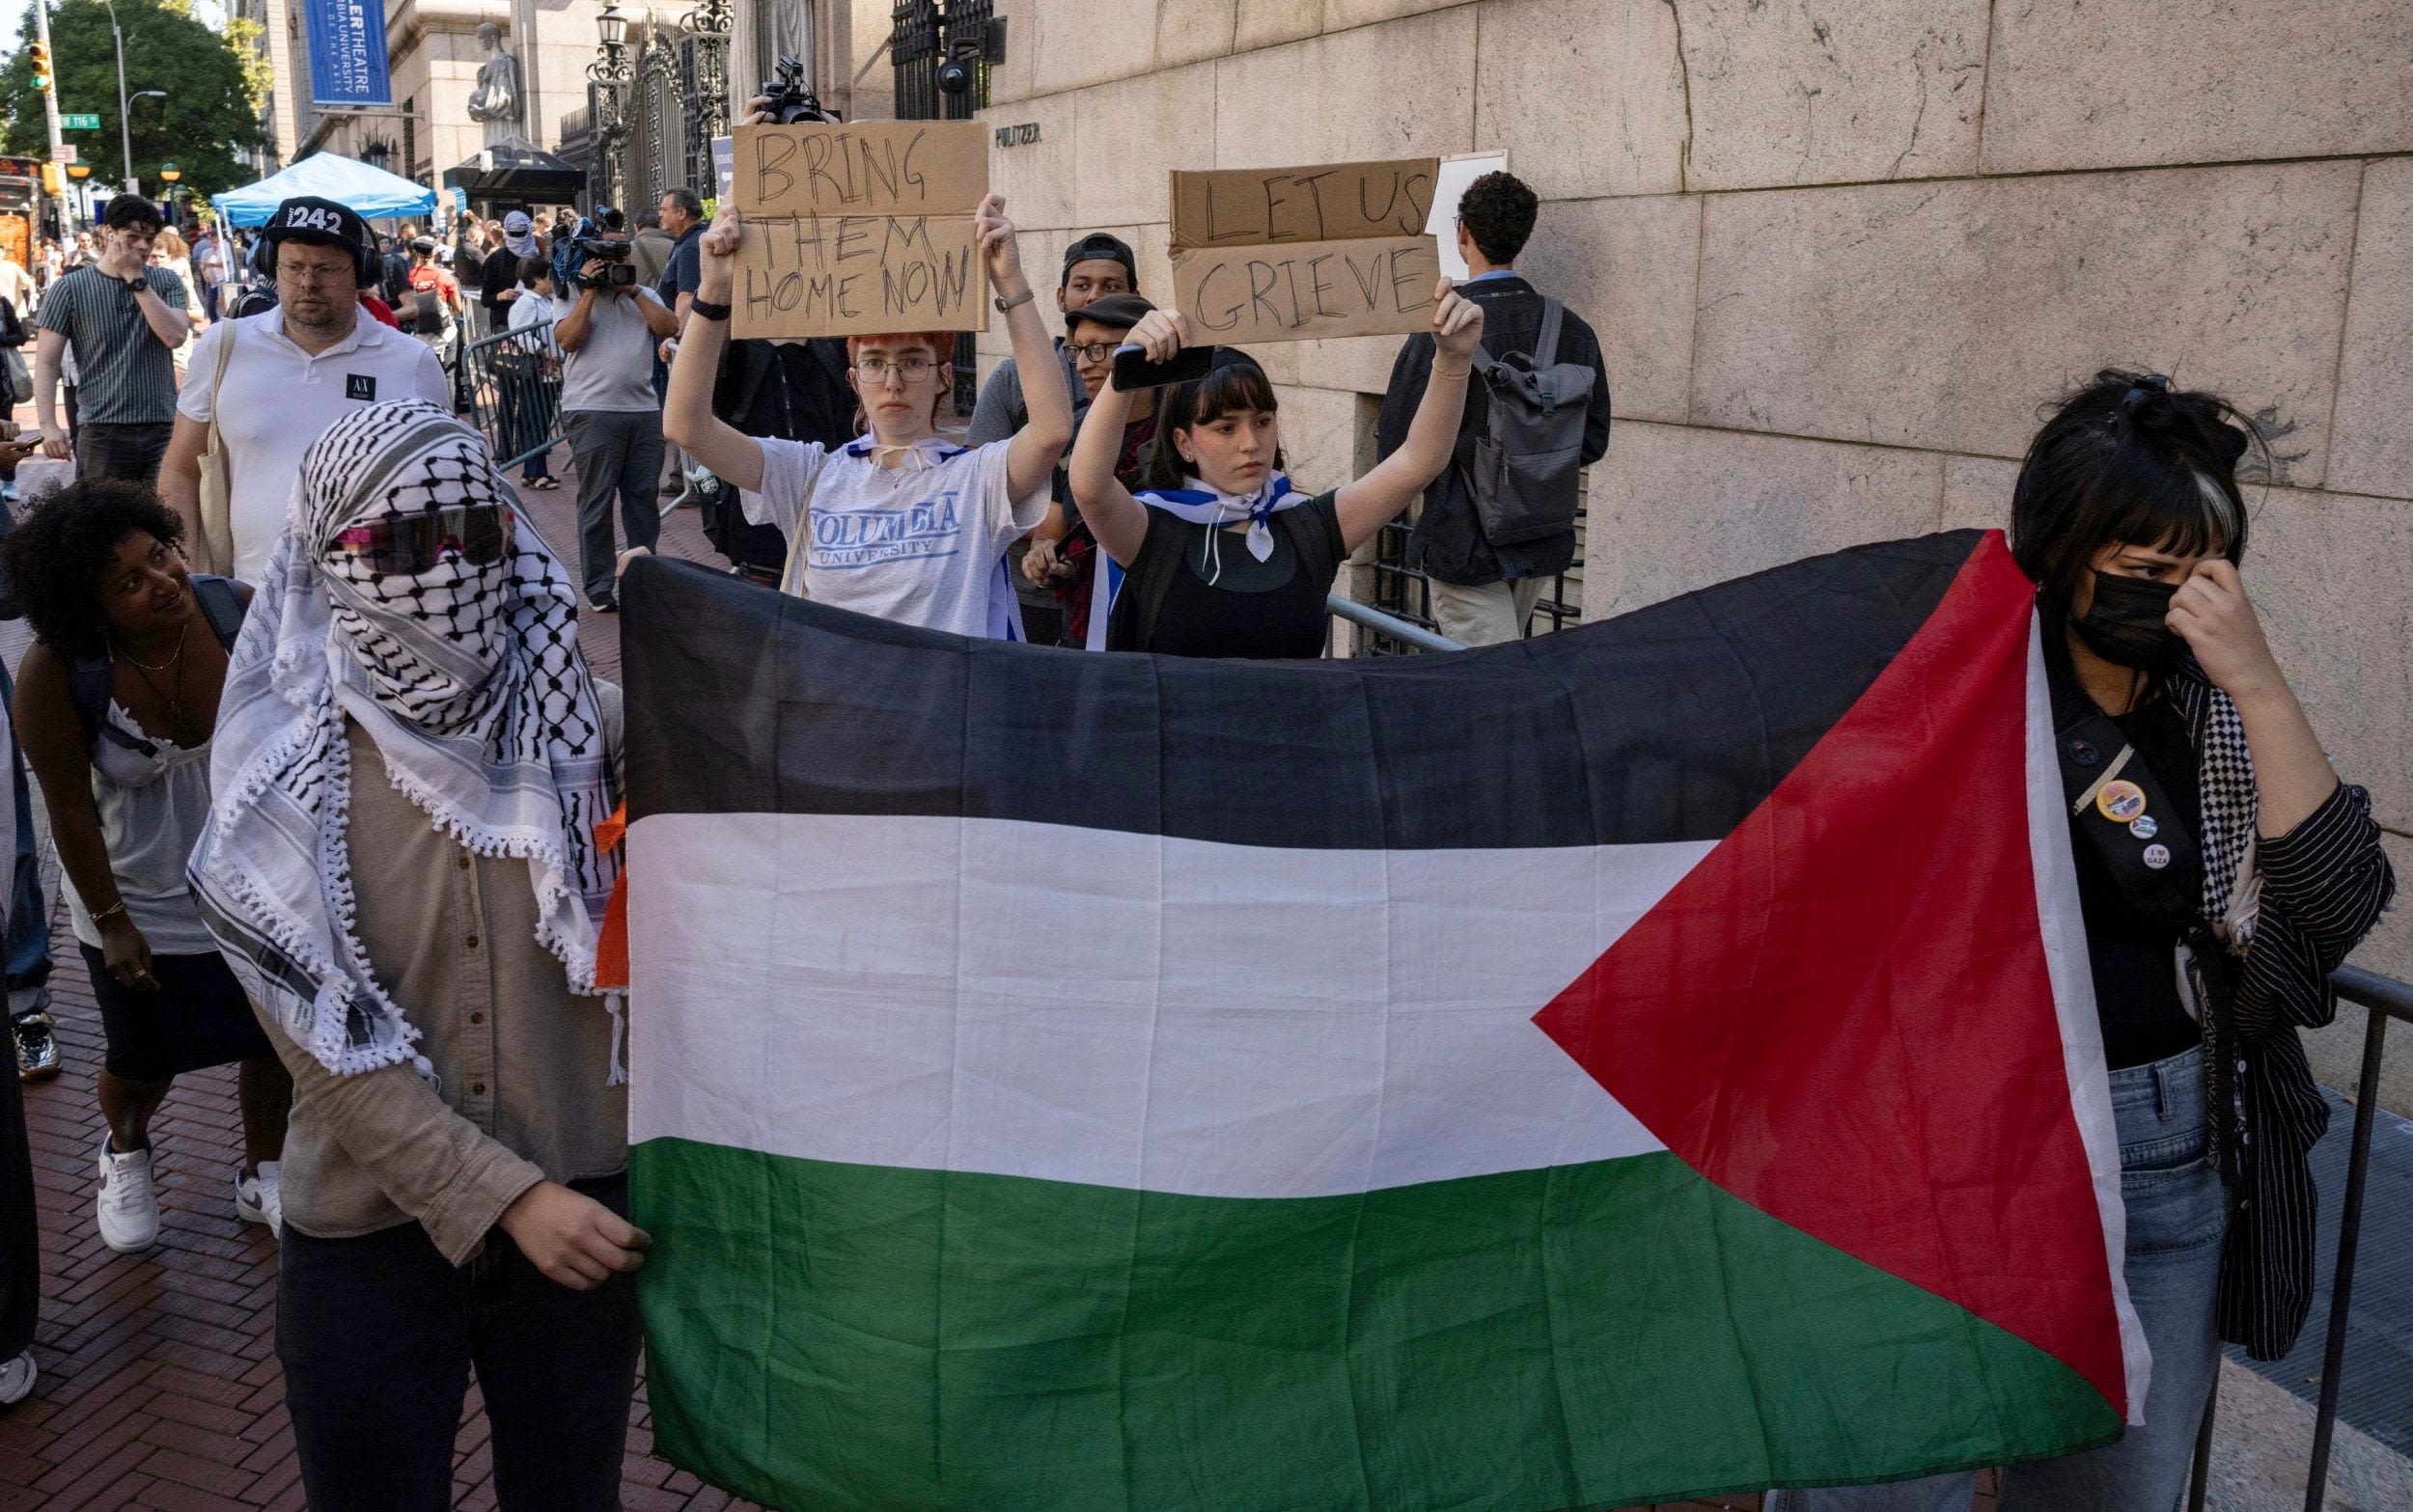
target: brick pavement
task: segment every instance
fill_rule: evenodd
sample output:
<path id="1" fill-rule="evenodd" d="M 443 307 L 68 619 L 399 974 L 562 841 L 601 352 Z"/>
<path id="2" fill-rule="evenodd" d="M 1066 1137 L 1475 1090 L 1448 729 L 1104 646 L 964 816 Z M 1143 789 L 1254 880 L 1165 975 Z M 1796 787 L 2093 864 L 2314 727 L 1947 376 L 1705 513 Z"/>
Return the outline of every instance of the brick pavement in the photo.
<path id="1" fill-rule="evenodd" d="M 180 1077 L 153 1126 L 163 1214 L 160 1245 L 143 1255 L 116 1255 L 99 1242 L 93 1217 L 101 1125 L 90 1081 L 104 1047 L 91 990 L 53 885 L 54 1006 L 66 1073 L 25 1091 L 41 1211 L 45 1297 L 36 1349 L 41 1377 L 31 1398 L 0 1414 L 0 1512 L 110 1512 L 128 1507 L 169 1512 L 291 1512 L 305 1505 L 273 1343 L 276 1248 L 268 1233 L 235 1219 L 230 1184 L 240 1151 L 233 1068 Z M 654 1457 L 642 1383 L 629 1426 L 623 1504 L 632 1512 L 750 1512 L 751 1508 Z M 496 1507 L 485 1419 L 473 1391 L 457 1443 L 456 1508 L 478 1512 Z M 573 543 L 571 489 L 523 495 L 526 509 L 549 541 Z M 581 645 L 597 674 L 616 678 L 620 666 L 617 618 L 583 615 Z M 666 523 L 662 551 L 715 562 L 691 509 Z M 1691 1512 L 1749 1512 L 1757 1497 L 1683 1504 Z"/>

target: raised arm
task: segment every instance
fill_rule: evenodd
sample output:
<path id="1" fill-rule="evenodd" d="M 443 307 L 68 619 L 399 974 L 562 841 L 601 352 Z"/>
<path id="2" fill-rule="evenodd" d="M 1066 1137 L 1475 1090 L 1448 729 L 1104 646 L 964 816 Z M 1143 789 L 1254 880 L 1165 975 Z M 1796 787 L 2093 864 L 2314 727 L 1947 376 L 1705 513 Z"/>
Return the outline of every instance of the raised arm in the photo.
<path id="1" fill-rule="evenodd" d="M 591 261 L 582 268 L 581 287 L 569 312 L 559 317 L 554 326 L 555 343 L 567 353 L 576 352 L 582 349 L 591 332 L 596 301 L 599 297 L 598 290 L 591 280 L 596 270 L 603 265 L 597 261 Z"/>
<path id="2" fill-rule="evenodd" d="M 1118 390 L 1111 377 L 1090 404 L 1068 465 L 1068 481 L 1074 502 L 1100 546 L 1123 567 L 1131 567 L 1145 542 L 1148 527 L 1147 509 L 1115 477 L 1132 397 Z M 1190 340 L 1189 323 L 1178 311 L 1151 310 L 1128 334 L 1124 344 L 1140 347 L 1151 363 L 1169 362 Z M 1159 435 L 1158 445 L 1171 446 L 1170 437 Z"/>
<path id="3" fill-rule="evenodd" d="M 1006 216 L 1003 197 L 991 193 L 983 200 L 975 214 L 975 233 L 988 263 L 991 284 L 1000 301 L 1017 301 L 1008 313 L 1009 333 L 1018 371 L 1054 374 L 1055 356 L 1019 259 L 1016 228 Z M 1049 380 L 1025 389 L 1028 423 L 1013 436 L 1007 453 L 1011 495 L 1018 500 L 1045 486 L 1073 435 L 1072 408 L 1065 384 Z"/>
<path id="4" fill-rule="evenodd" d="M 1436 306 L 1432 318 L 1435 348 L 1428 383 L 1400 448 L 1358 480 L 1344 485 L 1335 496 L 1335 507 L 1345 549 L 1353 551 L 1415 500 L 1449 464 L 1461 421 L 1473 353 L 1480 342 L 1484 319 L 1482 307 L 1454 291 L 1445 278 L 1436 289 Z"/>
<path id="5" fill-rule="evenodd" d="M 696 315 L 688 323 L 673 362 L 663 415 L 665 437 L 720 478 L 745 491 L 759 491 L 763 479 L 763 452 L 759 443 L 717 418 L 712 411 L 712 392 L 728 336 L 728 319 Z M 743 232 L 738 213 L 733 206 L 722 208 L 712 225 L 697 242 L 700 277 L 694 299 L 707 305 L 728 306 L 732 301 L 735 257 Z"/>

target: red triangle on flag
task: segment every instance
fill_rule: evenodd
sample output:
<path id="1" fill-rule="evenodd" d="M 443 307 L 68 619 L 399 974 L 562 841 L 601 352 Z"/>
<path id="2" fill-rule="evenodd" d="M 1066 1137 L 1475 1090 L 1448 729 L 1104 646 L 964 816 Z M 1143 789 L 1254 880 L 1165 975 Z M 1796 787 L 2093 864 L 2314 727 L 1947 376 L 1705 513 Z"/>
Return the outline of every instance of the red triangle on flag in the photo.
<path id="1" fill-rule="evenodd" d="M 1710 1180 L 1797 1229 L 1958 1305 L 2064 1361 L 2125 1412 L 2122 1356 L 2104 1232 L 2077 1123 L 2039 923 L 2027 799 L 2027 708 L 2033 590 L 1994 534 L 1966 562 L 1935 612 L 1866 693 L 1753 813 L 1534 1021 L 1675 1153 Z"/>

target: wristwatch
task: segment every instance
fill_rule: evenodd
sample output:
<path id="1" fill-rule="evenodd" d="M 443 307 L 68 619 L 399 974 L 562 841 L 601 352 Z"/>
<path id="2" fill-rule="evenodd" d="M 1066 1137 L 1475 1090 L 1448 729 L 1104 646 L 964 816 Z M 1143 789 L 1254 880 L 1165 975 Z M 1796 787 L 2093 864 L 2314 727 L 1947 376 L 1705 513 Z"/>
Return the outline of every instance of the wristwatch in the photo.
<path id="1" fill-rule="evenodd" d="M 139 294 L 149 288 L 147 277 L 140 275 L 125 280 L 125 287 L 132 293 Z"/>
<path id="2" fill-rule="evenodd" d="M 993 302 L 998 312 L 1005 315 L 1020 305 L 1032 301 L 1036 296 L 1035 289 L 1027 287 L 1023 292 L 1011 298 L 1000 296 L 994 298 Z"/>

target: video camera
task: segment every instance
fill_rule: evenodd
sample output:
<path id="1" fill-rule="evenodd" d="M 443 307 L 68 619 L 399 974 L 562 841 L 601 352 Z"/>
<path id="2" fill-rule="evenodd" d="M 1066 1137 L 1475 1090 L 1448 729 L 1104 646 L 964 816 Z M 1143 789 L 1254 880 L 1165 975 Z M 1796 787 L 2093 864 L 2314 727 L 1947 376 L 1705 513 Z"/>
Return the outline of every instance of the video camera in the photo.
<path id="1" fill-rule="evenodd" d="M 763 86 L 761 94 L 769 98 L 766 107 L 772 122 L 780 124 L 836 123 L 839 119 L 837 114 L 822 107 L 815 92 L 805 81 L 805 67 L 796 57 L 782 55 L 774 66 L 775 78 Z"/>
<path id="2" fill-rule="evenodd" d="M 636 270 L 629 259 L 633 244 L 624 239 L 606 239 L 604 233 L 619 233 L 626 223 L 621 211 L 609 206 L 597 206 L 593 216 L 583 218 L 566 234 L 556 227 L 556 239 L 550 253 L 557 287 L 566 290 L 591 288 L 615 292 L 633 289 L 637 285 Z M 591 281 L 584 275 L 585 264 L 592 260 L 605 262 L 600 278 Z"/>
<path id="3" fill-rule="evenodd" d="M 580 288 L 593 287 L 606 291 L 633 288 L 637 282 L 637 271 L 629 260 L 633 244 L 624 240 L 608 240 L 600 237 L 581 234 L 572 238 L 572 259 L 578 270 L 577 283 Z M 598 276 L 590 279 L 583 270 L 589 261 L 598 261 L 605 263 Z"/>

